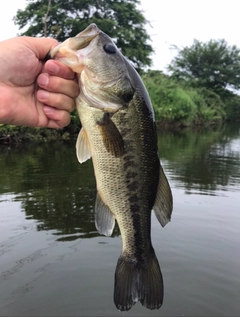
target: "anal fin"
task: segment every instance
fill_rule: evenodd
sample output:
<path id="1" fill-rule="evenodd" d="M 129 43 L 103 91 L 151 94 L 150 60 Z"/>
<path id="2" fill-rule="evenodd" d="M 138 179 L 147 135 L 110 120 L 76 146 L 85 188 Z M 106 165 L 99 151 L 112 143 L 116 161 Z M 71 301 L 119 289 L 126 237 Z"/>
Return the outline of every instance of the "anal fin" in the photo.
<path id="1" fill-rule="evenodd" d="M 102 234 L 106 236 L 111 236 L 115 225 L 115 218 L 111 211 L 110 210 L 102 200 L 98 192 L 97 195 L 95 205 L 95 225 L 100 234 Z"/>
<path id="2" fill-rule="evenodd" d="M 160 164 L 159 181 L 155 202 L 153 208 L 153 210 L 158 220 L 162 226 L 163 227 L 170 221 L 173 207 L 173 201 L 171 189 L 169 185 L 168 181 L 164 173 L 162 166 Z"/>

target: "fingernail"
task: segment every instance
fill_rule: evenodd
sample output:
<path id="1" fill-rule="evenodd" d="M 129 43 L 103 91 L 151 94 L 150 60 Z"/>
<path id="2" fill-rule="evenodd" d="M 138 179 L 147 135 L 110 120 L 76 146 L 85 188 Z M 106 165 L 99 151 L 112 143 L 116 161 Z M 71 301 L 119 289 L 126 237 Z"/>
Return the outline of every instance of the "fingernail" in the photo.
<path id="1" fill-rule="evenodd" d="M 49 79 L 48 75 L 44 74 L 40 74 L 38 78 L 38 84 L 41 86 L 47 86 L 49 82 Z"/>
<path id="2" fill-rule="evenodd" d="M 59 70 L 59 66 L 54 62 L 52 61 L 48 61 L 46 64 L 46 69 L 53 74 L 57 74 Z"/>
<path id="3" fill-rule="evenodd" d="M 39 90 L 37 93 L 38 100 L 42 101 L 43 102 L 47 101 L 49 96 L 49 92 L 48 92 L 44 90 Z"/>

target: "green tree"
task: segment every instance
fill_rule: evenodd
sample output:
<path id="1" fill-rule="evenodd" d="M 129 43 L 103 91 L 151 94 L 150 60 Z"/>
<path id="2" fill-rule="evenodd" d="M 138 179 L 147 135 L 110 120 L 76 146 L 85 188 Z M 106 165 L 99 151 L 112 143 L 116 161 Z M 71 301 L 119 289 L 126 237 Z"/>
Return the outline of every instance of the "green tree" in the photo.
<path id="1" fill-rule="evenodd" d="M 213 91 L 223 97 L 226 96 L 231 89 L 240 89 L 240 49 L 235 46 L 229 46 L 225 40 L 221 39 L 222 40 L 211 40 L 207 43 L 203 43 L 197 40 L 189 47 L 184 47 L 183 49 L 179 50 L 177 55 L 169 66 L 169 69 L 174 77 L 185 80 L 191 83 L 192 86 L 203 87 Z"/>
<path id="2" fill-rule="evenodd" d="M 59 41 L 63 41 L 67 38 L 76 36 L 81 31 L 87 27 L 91 23 L 96 23 L 101 30 L 109 35 L 113 39 L 124 55 L 128 57 L 133 62 L 135 67 L 140 70 L 146 66 L 151 66 L 151 60 L 150 56 L 153 52 L 152 46 L 148 44 L 150 38 L 145 29 L 146 19 L 137 6 L 141 2 L 138 0 L 71 0 L 67 1 L 63 0 L 27 0 L 28 4 L 24 10 L 18 10 L 14 19 L 15 24 L 18 25 L 20 30 L 24 29 L 20 35 L 35 36 L 50 36 L 55 38 Z"/>

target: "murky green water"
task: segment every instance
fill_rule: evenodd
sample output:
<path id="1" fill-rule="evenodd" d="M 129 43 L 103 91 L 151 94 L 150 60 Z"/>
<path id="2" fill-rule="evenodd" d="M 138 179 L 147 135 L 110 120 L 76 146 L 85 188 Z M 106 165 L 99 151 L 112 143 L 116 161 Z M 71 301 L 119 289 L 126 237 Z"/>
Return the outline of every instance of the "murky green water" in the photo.
<path id="1" fill-rule="evenodd" d="M 124 313 L 117 311 L 113 303 L 114 272 L 118 257 L 121 251 L 121 240 L 117 227 L 112 238 L 100 236 L 95 229 L 93 209 L 96 192 L 91 160 L 80 166 L 75 155 L 75 143 L 70 142 L 35 145 L 0 146 L 0 316 L 240 316 L 240 141 L 240 124 L 221 127 L 209 131 L 168 133 L 159 133 L 159 154 L 172 188 L 174 199 L 174 208 L 172 220 L 163 230 L 153 215 L 152 230 L 153 244 L 162 269 L 165 287 L 165 296 L 162 308 L 157 311 L 151 311 L 137 304 L 128 312 Z"/>

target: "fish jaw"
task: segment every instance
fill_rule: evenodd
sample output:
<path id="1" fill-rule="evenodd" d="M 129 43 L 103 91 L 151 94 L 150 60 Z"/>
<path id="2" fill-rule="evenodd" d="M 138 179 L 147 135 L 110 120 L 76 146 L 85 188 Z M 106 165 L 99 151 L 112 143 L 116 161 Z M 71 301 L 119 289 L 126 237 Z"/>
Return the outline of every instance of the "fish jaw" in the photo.
<path id="1" fill-rule="evenodd" d="M 50 57 L 63 63 L 70 67 L 76 73 L 80 74 L 84 68 L 84 62 L 83 64 L 84 59 L 91 51 L 94 44 L 90 45 L 93 39 L 97 37 L 100 31 L 95 24 L 91 24 L 87 29 L 77 35 L 76 37 L 68 39 L 51 50 Z"/>

